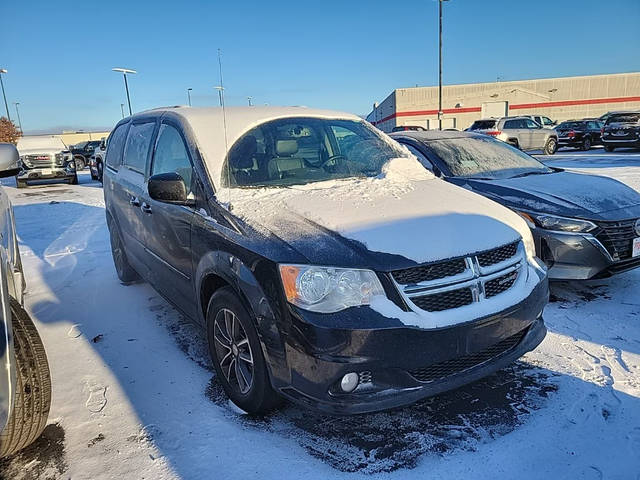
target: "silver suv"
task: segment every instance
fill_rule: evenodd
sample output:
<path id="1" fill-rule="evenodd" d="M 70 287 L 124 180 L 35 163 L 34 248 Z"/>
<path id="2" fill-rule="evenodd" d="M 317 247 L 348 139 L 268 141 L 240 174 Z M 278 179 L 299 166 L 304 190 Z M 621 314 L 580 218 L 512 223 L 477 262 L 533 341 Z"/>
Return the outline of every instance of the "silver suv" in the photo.
<path id="1" fill-rule="evenodd" d="M 46 425 L 51 401 L 51 379 L 45 350 L 34 323 L 22 306 L 25 284 L 16 235 L 12 206 L 5 191 L 0 187 L 0 387 L 0 458 L 10 455 L 29 445 L 39 437 Z M 0 142 L 0 178 L 17 175 L 19 169 L 19 155 L 14 145 Z"/>
<path id="2" fill-rule="evenodd" d="M 539 124 L 531 119 L 526 117 L 503 117 L 496 119 L 484 119 L 475 121 L 467 130 L 492 136 L 516 147 L 522 150 L 541 150 L 548 155 L 552 155 L 557 151 L 558 141 L 557 133 L 553 130 L 544 128 Z"/>

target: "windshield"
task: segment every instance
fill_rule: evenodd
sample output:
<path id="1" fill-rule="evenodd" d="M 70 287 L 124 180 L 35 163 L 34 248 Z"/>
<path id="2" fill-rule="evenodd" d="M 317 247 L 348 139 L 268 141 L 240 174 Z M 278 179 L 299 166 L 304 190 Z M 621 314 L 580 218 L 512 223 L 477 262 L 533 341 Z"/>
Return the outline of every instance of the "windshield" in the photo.
<path id="1" fill-rule="evenodd" d="M 408 156 L 405 152 L 383 138 L 365 123 L 356 121 L 312 118 L 287 118 L 269 122 L 252 129 L 237 141 L 231 149 L 224 167 L 223 181 L 226 185 L 247 187 L 262 186 L 284 186 L 309 183 L 341 178 L 375 176 L 381 173 L 383 166 L 389 159 Z"/>
<path id="2" fill-rule="evenodd" d="M 584 124 L 580 122 L 564 122 L 559 125 L 558 125 L 557 129 L 580 129 L 584 127 Z"/>
<path id="3" fill-rule="evenodd" d="M 553 172 L 553 170 L 545 166 L 532 157 L 501 141 L 488 137 L 482 137 L 478 136 L 428 141 L 428 146 L 447 166 L 453 175 L 459 177 L 495 179 L 509 178 L 534 174 L 544 174 Z"/>

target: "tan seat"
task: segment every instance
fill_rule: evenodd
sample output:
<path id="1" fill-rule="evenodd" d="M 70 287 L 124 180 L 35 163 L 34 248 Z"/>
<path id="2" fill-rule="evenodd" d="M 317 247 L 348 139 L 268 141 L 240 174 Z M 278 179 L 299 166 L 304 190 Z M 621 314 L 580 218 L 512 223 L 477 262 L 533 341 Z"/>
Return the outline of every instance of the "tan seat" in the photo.
<path id="1" fill-rule="evenodd" d="M 270 179 L 277 179 L 282 178 L 287 171 L 298 170 L 305 168 L 304 159 L 294 156 L 298 151 L 298 142 L 294 139 L 290 139 L 288 140 L 280 140 L 276 141 L 276 154 L 277 156 L 271 159 L 268 164 L 268 174 Z"/>

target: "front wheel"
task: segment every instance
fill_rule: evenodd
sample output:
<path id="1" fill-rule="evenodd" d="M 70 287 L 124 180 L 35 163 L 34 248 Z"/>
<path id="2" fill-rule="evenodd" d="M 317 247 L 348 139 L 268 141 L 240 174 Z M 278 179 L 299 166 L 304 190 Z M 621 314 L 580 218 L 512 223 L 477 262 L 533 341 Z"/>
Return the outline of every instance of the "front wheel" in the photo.
<path id="1" fill-rule="evenodd" d="M 77 174 L 69 180 L 69 184 L 72 185 L 77 185 L 78 183 L 78 179 Z"/>
<path id="2" fill-rule="evenodd" d="M 75 159 L 76 171 L 80 171 L 84 169 L 86 165 L 85 162 L 85 160 L 81 157 L 76 157 Z"/>
<path id="3" fill-rule="evenodd" d="M 590 137 L 586 137 L 583 142 L 581 150 L 586 151 L 590 150 L 591 146 L 591 141 Z"/>
<path id="4" fill-rule="evenodd" d="M 43 343 L 33 322 L 29 315 L 15 299 L 11 298 L 10 301 L 13 329 L 15 360 L 16 386 L 13 408 L 8 419 L 8 423 L 0 435 L 0 457 L 11 455 L 26 447 L 32 443 L 40 436 L 46 425 L 51 403 L 51 380 L 49 367 Z"/>
<path id="5" fill-rule="evenodd" d="M 547 155 L 552 155 L 556 153 L 557 149 L 557 142 L 555 138 L 549 138 L 546 143 L 545 147 L 544 148 L 544 153 Z"/>
<path id="6" fill-rule="evenodd" d="M 604 148 L 605 151 L 608 152 L 613 152 L 615 149 L 615 147 L 606 145 Z"/>
<path id="7" fill-rule="evenodd" d="M 97 172 L 98 181 L 103 182 L 103 167 L 102 162 L 97 162 L 96 167 L 98 174 Z"/>
<path id="8" fill-rule="evenodd" d="M 207 332 L 210 355 L 217 375 L 228 397 L 241 409 L 252 414 L 265 413 L 277 407 L 282 401 L 271 386 L 267 369 L 254 321 L 233 290 L 228 286 L 215 291 L 210 300 L 207 309 Z"/>

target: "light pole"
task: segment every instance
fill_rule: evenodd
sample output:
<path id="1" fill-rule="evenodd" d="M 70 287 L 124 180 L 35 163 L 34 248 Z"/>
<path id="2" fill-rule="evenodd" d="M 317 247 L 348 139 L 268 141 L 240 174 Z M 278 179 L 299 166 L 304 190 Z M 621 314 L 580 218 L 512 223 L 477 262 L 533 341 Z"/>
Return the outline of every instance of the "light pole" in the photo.
<path id="1" fill-rule="evenodd" d="M 247 97 L 248 102 L 248 106 L 252 106 L 252 97 L 250 96 Z"/>
<path id="2" fill-rule="evenodd" d="M 218 91 L 219 95 L 219 103 L 222 108 L 223 101 L 222 103 L 222 93 L 224 89 L 224 87 L 222 86 L 214 86 L 214 90 L 215 89 Z"/>
<path id="3" fill-rule="evenodd" d="M 187 90 L 188 100 L 188 104 L 189 106 L 193 105 L 191 103 L 191 98 L 190 93 L 192 90 L 192 88 L 188 88 Z"/>
<path id="4" fill-rule="evenodd" d="M 114 71 L 123 73 L 124 80 L 127 97 L 128 104 L 129 110 L 129 114 L 132 115 L 132 111 L 131 107 L 130 96 L 128 86 L 127 78 L 127 74 L 135 74 L 138 72 L 136 71 L 131 69 L 121 68 L 113 68 L 112 71 Z"/>
<path id="5" fill-rule="evenodd" d="M 2 79 L 2 74 L 6 74 L 8 71 L 5 69 L 0 69 L 0 85 L 2 89 L 2 92 L 4 100 L 7 117 L 8 120 L 11 121 L 9 111 L 8 104 L 6 98 L 4 86 Z"/>
<path id="6" fill-rule="evenodd" d="M 19 127 L 21 132 L 23 132 L 23 130 L 20 116 L 18 106 L 21 104 L 18 102 L 14 102 L 14 104 L 17 116 L 18 122 Z"/>
<path id="7" fill-rule="evenodd" d="M 442 118 L 443 114 L 442 107 L 442 11 L 443 13 L 442 6 L 443 2 L 449 0 L 438 0 L 439 8 L 439 85 L 438 94 L 439 98 L 438 119 L 439 130 L 442 130 Z"/>
<path id="8" fill-rule="evenodd" d="M 123 120 L 125 117 L 124 107 L 124 103 L 119 104 L 121 105 L 121 110 Z"/>

